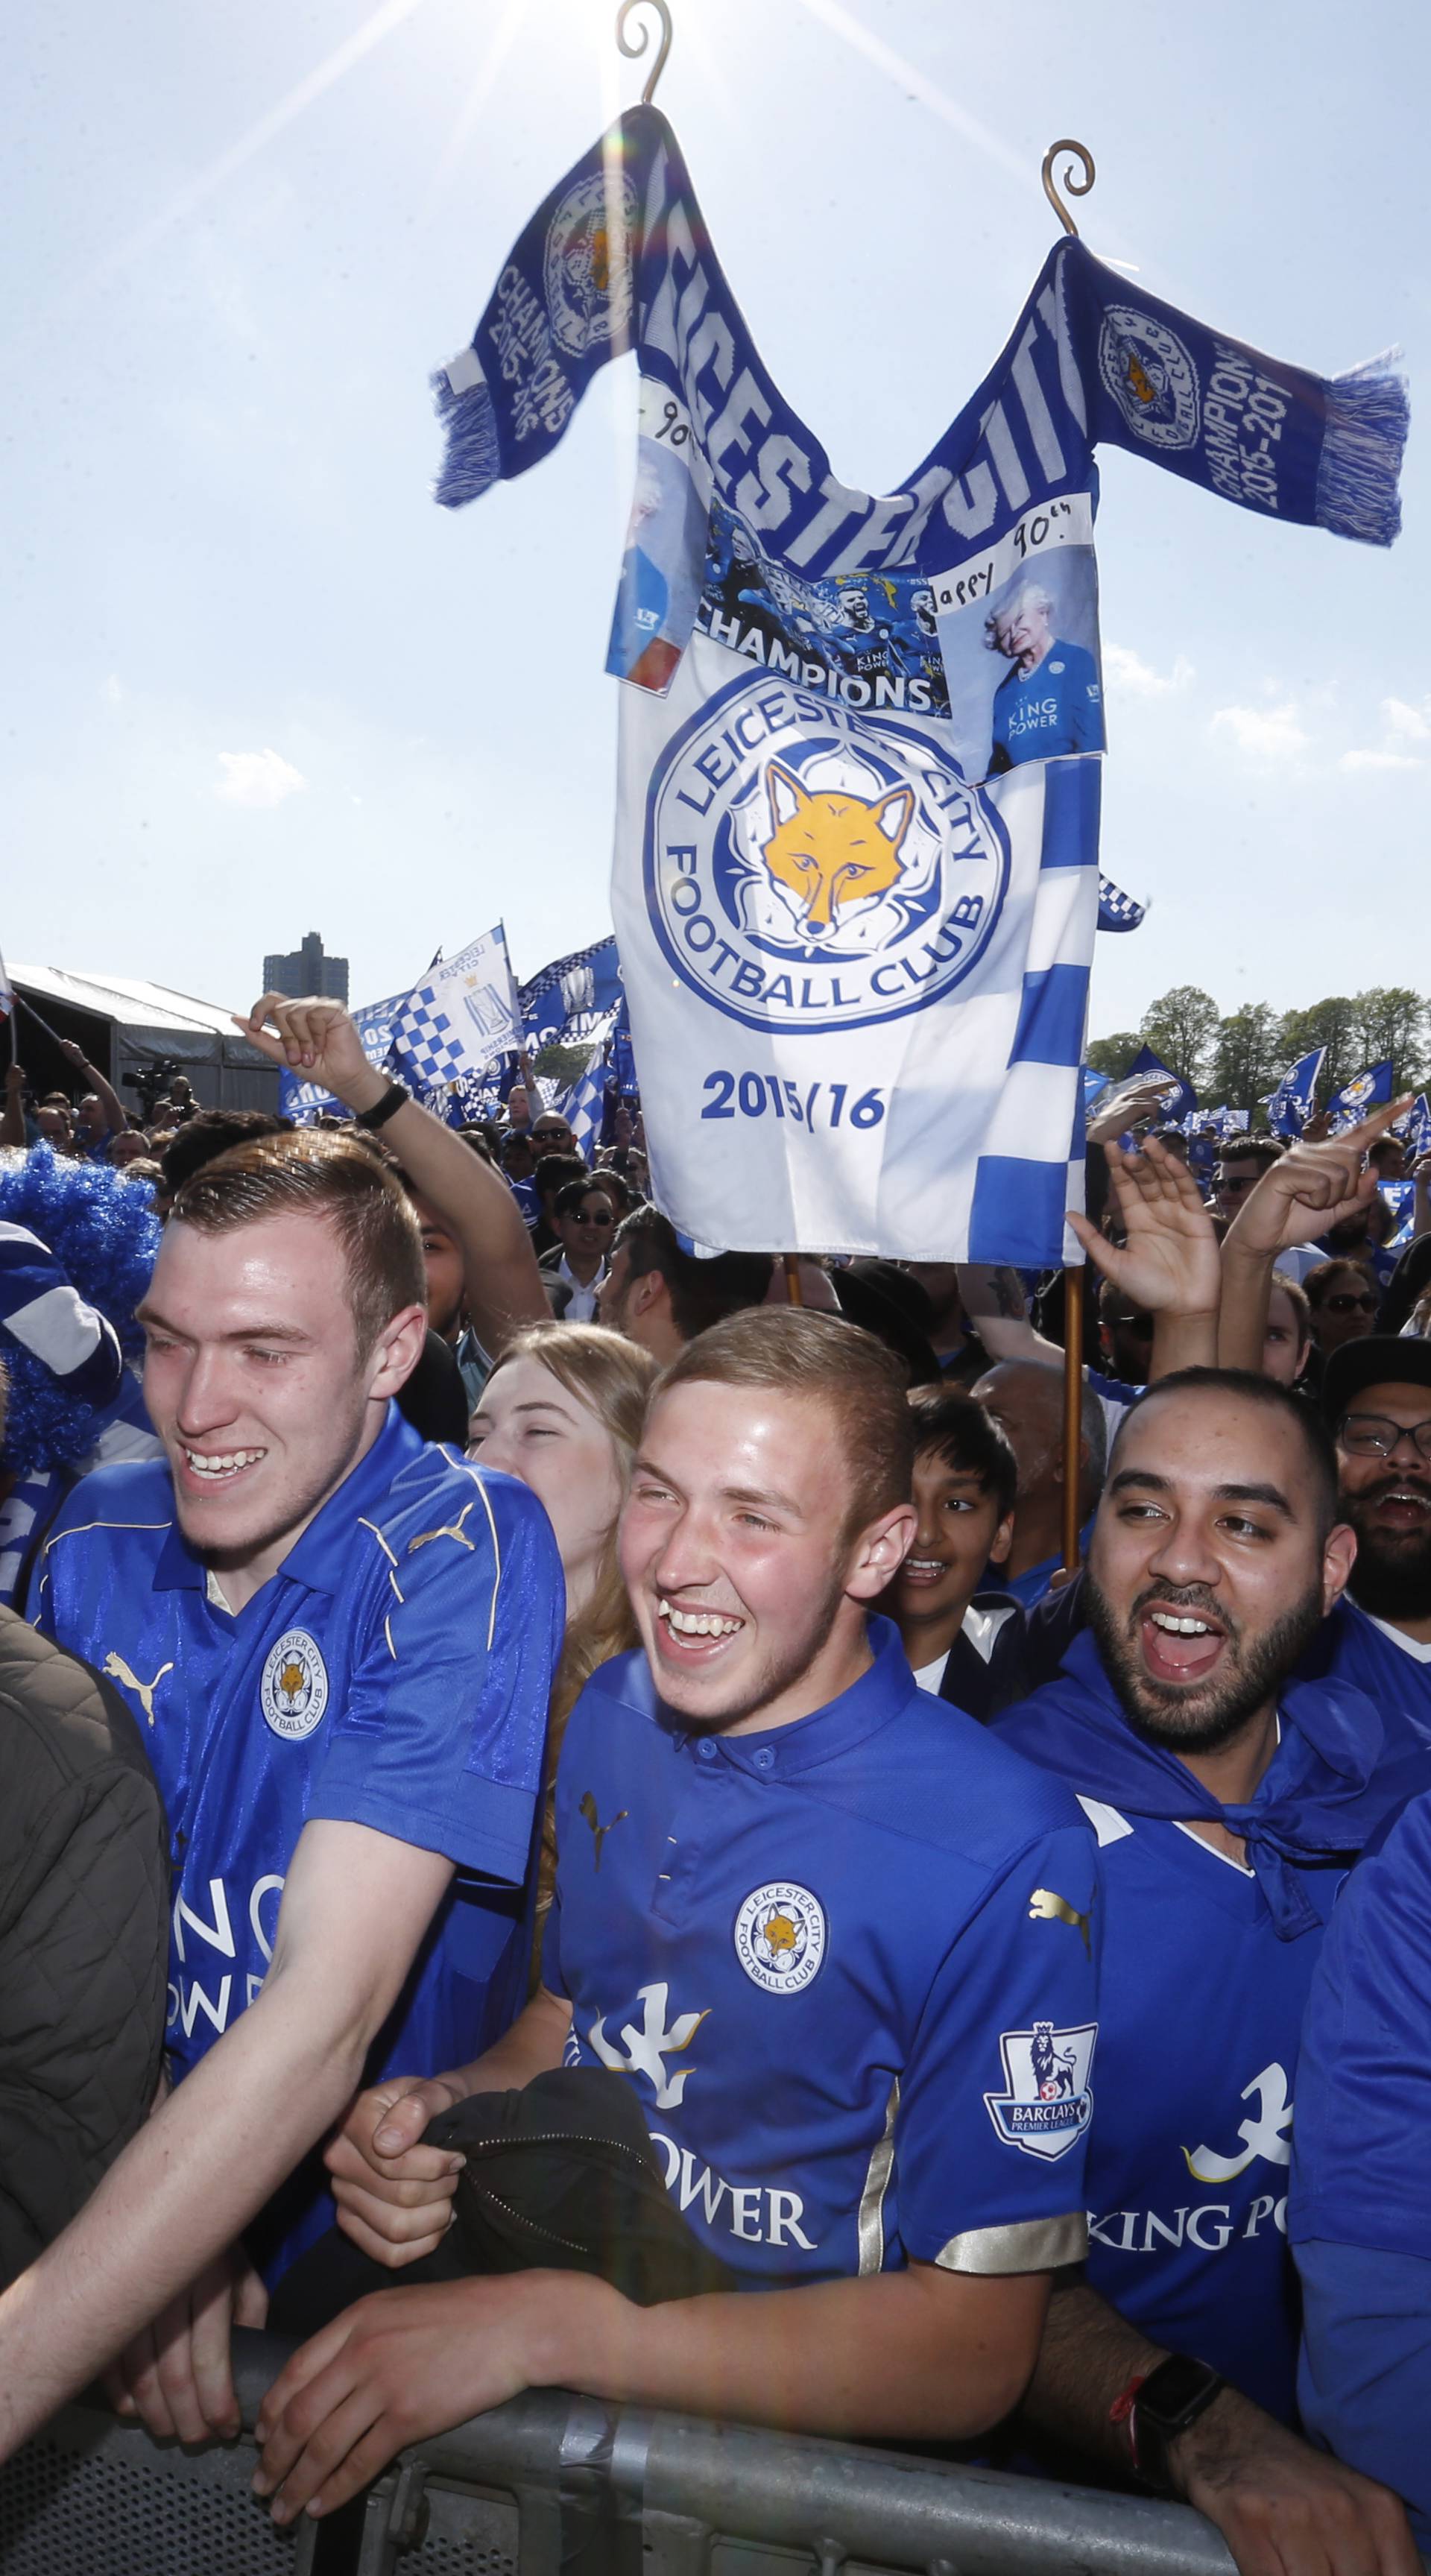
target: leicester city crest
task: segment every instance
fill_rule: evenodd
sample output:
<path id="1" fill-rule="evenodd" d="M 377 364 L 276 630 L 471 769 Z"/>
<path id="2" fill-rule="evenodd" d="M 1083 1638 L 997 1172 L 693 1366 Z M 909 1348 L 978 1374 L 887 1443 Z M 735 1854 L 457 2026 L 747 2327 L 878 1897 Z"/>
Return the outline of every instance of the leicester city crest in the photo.
<path id="1" fill-rule="evenodd" d="M 1049 2021 L 1036 2021 L 1030 2030 L 1003 2032 L 999 2039 L 1006 2089 L 984 2093 L 985 2103 L 996 2132 L 1003 2141 L 1043 2160 L 1055 2160 L 1066 2153 L 1089 2126 L 1092 2107 L 1090 2080 L 1097 2024 L 1059 2030 Z"/>
<path id="2" fill-rule="evenodd" d="M 638 208 L 634 183 L 625 173 L 599 171 L 581 180 L 563 197 L 549 225 L 544 260 L 544 284 L 551 330 L 559 345 L 579 358 L 608 341 L 623 338 L 630 318 L 632 287 L 626 244 L 636 225 Z"/>
<path id="3" fill-rule="evenodd" d="M 823 1961 L 826 1943 L 826 1919 L 819 1901 L 807 1888 L 794 1883 L 772 1882 L 750 1893 L 738 1910 L 734 1930 L 735 1953 L 748 1977 L 766 1992 L 780 1994 L 799 1993 L 812 1983 Z"/>
<path id="4" fill-rule="evenodd" d="M 271 1649 L 265 1661 L 260 1682 L 261 1710 L 270 1729 L 285 1740 L 299 1740 L 314 1732 L 326 1710 L 330 1684 L 317 1642 L 304 1630 L 288 1631 Z"/>
<path id="5" fill-rule="evenodd" d="M 939 999 L 967 976 L 987 947 L 1005 902 L 1009 844 L 998 814 L 929 735 L 888 715 L 861 713 L 856 721 L 840 704 L 767 674 L 739 680 L 710 699 L 668 746 L 649 790 L 645 848 L 645 895 L 658 944 L 680 980 L 724 1014 L 754 1030 L 810 1033 L 893 1020 Z"/>
<path id="6" fill-rule="evenodd" d="M 1188 448 L 1197 438 L 1200 416 L 1198 377 L 1190 355 L 1179 336 L 1156 317 L 1137 308 L 1114 305 L 1105 309 L 1099 341 L 1099 367 L 1102 383 L 1135 436 L 1152 447 Z"/>

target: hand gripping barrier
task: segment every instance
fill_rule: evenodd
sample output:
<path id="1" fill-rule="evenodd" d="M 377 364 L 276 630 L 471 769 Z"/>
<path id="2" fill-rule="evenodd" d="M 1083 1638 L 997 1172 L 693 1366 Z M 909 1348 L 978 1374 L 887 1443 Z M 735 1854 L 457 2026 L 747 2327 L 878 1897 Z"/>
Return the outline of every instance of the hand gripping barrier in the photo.
<path id="1" fill-rule="evenodd" d="M 248 2490 L 255 2458 L 250 2438 L 189 2454 L 114 2419 L 97 2393 L 64 2410 L 0 2472 L 0 2576 L 766 2576 L 1068 2576 L 1228 2576 L 1233 2563 L 1214 2528 L 1187 2507 L 698 2419 L 607 2405 L 555 2391 L 533 2392 L 414 2449 L 341 2516 L 281 2534 Z M 273 2337 L 236 2335 L 236 2372 L 246 2427 L 288 2350 Z"/>

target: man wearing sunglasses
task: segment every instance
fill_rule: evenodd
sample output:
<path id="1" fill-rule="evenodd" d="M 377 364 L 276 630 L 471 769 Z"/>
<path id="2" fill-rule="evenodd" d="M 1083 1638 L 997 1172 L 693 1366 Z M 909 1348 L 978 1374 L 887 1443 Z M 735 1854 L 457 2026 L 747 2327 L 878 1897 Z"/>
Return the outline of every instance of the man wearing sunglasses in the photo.
<path id="1" fill-rule="evenodd" d="M 560 1244 L 541 1258 L 542 1280 L 556 1317 L 572 1322 L 592 1321 L 595 1317 L 598 1295 L 609 1268 L 608 1258 L 616 1219 L 613 1201 L 604 1189 L 591 1181 L 572 1179 L 559 1190 L 553 1204 L 553 1222 Z"/>
<path id="2" fill-rule="evenodd" d="M 1343 1516 L 1357 1535 L 1357 1553 L 1346 1596 L 1332 1621 L 1333 1669 L 1372 1696 L 1385 1715 L 1397 1709 L 1431 1746 L 1431 1344 L 1417 1339 L 1372 1335 L 1344 1344 L 1328 1361 L 1323 1390 L 1323 1411 L 1336 1439 Z"/>

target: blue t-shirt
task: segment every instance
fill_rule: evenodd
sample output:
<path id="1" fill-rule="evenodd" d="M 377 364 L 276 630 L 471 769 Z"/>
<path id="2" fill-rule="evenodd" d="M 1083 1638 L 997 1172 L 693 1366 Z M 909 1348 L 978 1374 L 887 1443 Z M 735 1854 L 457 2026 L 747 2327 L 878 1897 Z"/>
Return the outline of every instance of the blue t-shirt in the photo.
<path id="1" fill-rule="evenodd" d="M 1096 2072 L 1095 1844 L 1072 1798 L 958 1712 L 917 1689 L 890 1622 L 873 1619 L 871 1669 L 827 1707 L 787 1727 L 736 1736 L 691 1736 L 659 1702 L 643 1655 L 617 1658 L 590 1681 L 568 1722 L 557 1783 L 558 1874 L 544 1974 L 574 2007 L 567 2062 L 622 2071 L 635 2082 L 672 2197 L 706 2246 L 755 2285 L 854 2276 L 919 2261 L 986 2273 L 1041 2269 L 1078 2258 L 1085 2243 L 1083 2157 Z"/>
<path id="2" fill-rule="evenodd" d="M 1305 2345 L 1299 2388 L 1308 2424 L 1352 2465 L 1390 2484 L 1408 2498 L 1424 2541 L 1431 2523 L 1431 2478 L 1426 2437 L 1431 2398 L 1431 2298 L 1422 2305 L 1431 2245 L 1431 2170 L 1426 2153 L 1431 2110 L 1431 1798 L 1431 1791 L 1413 1800 L 1383 1841 L 1355 1870 L 1332 1919 L 1306 2016 L 1289 2227 L 1306 2284 Z"/>
<path id="3" fill-rule="evenodd" d="M 1003 754 L 1008 766 L 1065 755 L 1101 751 L 1105 745 L 1098 667 L 1091 652 L 1057 638 L 1038 667 L 1024 674 L 1010 669 L 995 691 L 992 713 L 992 742 L 994 755 Z"/>
<path id="4" fill-rule="evenodd" d="M 1316 1653 L 1323 1668 L 1364 1692 L 1379 1710 L 1389 1738 L 1431 1749 L 1431 1646 L 1420 1647 L 1371 1617 L 1345 1594 L 1321 1630 Z"/>
<path id="5" fill-rule="evenodd" d="M 174 2077 L 185 2075 L 259 1991 L 270 1959 L 285 1872 L 309 1818 L 355 1822 L 452 1859 L 458 1872 L 364 2074 L 425 2073 L 467 2060 L 506 2029 L 524 1999 L 527 1878 L 551 1679 L 563 1629 L 564 1578 L 546 1514 L 526 1487 L 424 1443 L 392 1404 L 378 1439 L 291 1548 L 280 1569 L 236 1615 L 227 1610 L 179 1528 L 166 1464 L 98 1470 L 74 1492 L 45 1549 L 36 1616 L 42 1630 L 110 1676 L 132 1712 L 163 1792 L 171 1839 L 173 1890 L 167 2047 Z M 249 2237 L 275 2275 L 333 2215 L 317 2176 L 306 2172 L 273 2225 Z"/>
<path id="6" fill-rule="evenodd" d="M 1089 2285 L 1155 2341 L 1204 2359 L 1280 2420 L 1295 2421 L 1296 2293 L 1285 2237 L 1287 2179 L 1301 2021 L 1324 1927 L 1345 1870 L 1329 1861 L 1296 1869 L 1314 1917 L 1299 1935 L 1280 1937 L 1258 1878 L 1175 1821 L 1104 1804 L 1096 1761 L 1070 1733 L 1057 1702 L 1063 1682 L 993 1722 L 999 1738 L 1068 1778 L 1099 1835 L 1103 1907 L 1099 2107 L 1088 2149 Z M 1270 1797 L 1295 1757 L 1294 1732 L 1284 1715 L 1283 1739 L 1263 1780 Z"/>

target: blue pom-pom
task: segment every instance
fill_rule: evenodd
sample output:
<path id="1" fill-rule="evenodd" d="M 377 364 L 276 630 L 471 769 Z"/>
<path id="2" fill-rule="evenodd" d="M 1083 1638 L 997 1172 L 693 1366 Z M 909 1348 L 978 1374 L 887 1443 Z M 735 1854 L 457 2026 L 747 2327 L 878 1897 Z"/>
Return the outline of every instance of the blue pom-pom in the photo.
<path id="1" fill-rule="evenodd" d="M 60 1159 L 44 1144 L 25 1155 L 0 1155 L 0 1221 L 27 1227 L 46 1244 L 78 1293 L 114 1326 L 127 1359 L 139 1357 L 144 1341 L 133 1312 L 147 1290 L 162 1232 L 148 1188 L 107 1165 Z M 12 1476 L 74 1463 L 87 1455 L 115 1410 L 78 1403 L 35 1356 L 7 1339 L 3 1356 L 10 1390 L 1 1460 Z"/>

